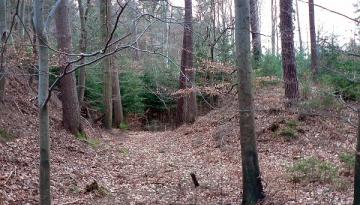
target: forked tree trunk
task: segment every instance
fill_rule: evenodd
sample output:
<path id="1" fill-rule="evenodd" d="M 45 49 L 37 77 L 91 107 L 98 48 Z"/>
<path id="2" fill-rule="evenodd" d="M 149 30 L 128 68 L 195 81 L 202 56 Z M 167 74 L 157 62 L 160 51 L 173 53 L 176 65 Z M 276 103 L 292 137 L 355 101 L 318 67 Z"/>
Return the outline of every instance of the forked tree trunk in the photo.
<path id="1" fill-rule="evenodd" d="M 185 0 L 185 20 L 184 25 L 183 46 L 181 60 L 181 69 L 179 81 L 180 89 L 184 89 L 187 88 L 193 90 L 189 93 L 186 93 L 185 96 L 181 96 L 178 100 L 177 109 L 177 123 L 180 124 L 184 122 L 190 123 L 194 123 L 197 113 L 197 107 L 195 87 L 195 70 L 193 66 L 193 49 L 192 12 L 192 0 Z"/>
<path id="2" fill-rule="evenodd" d="M 359 205 L 360 203 L 360 107 L 358 110 L 358 121 L 357 140 L 356 153 L 355 167 L 354 186 L 354 198 L 353 205 Z"/>
<path id="3" fill-rule="evenodd" d="M 110 59 L 109 57 L 102 60 L 102 66 L 104 74 L 104 78 L 103 82 L 104 86 L 103 90 L 104 94 L 104 104 L 105 108 L 104 119 L 104 126 L 107 130 L 112 128 L 112 120 L 113 108 L 112 103 L 113 105 L 112 98 L 112 82 L 111 57 Z M 111 7 L 111 0 L 99 0 L 100 8 L 100 13 L 101 33 L 101 37 L 103 45 L 105 45 L 108 39 L 110 34 L 111 22 L 111 17 L 110 13 Z"/>
<path id="4" fill-rule="evenodd" d="M 283 73 L 285 92 L 285 96 L 288 100 L 287 105 L 290 106 L 294 103 L 299 99 L 299 89 L 297 75 L 297 71 L 295 57 L 294 41 L 293 24 L 292 12 L 293 12 L 292 4 L 292 0 L 280 0 L 280 25 L 281 35 L 282 55 Z"/>
<path id="5" fill-rule="evenodd" d="M 262 54 L 261 45 L 261 41 L 260 24 L 259 15 L 258 0 L 250 0 L 250 16 L 252 40 L 253 55 L 256 62 L 260 60 Z"/>
<path id="6" fill-rule="evenodd" d="M 48 44 L 47 39 L 44 33 L 43 10 L 43 0 L 34 0 L 33 8 L 34 12 L 34 24 L 36 35 L 38 39 L 39 57 L 39 83 L 38 92 L 39 114 L 39 122 L 40 156 L 40 171 L 39 175 L 40 203 L 42 205 L 51 205 L 50 182 L 50 157 L 49 134 L 49 124 L 48 107 L 46 101 L 48 94 L 49 81 L 48 70 Z"/>
<path id="7" fill-rule="evenodd" d="M 0 0 L 0 36 L 1 40 L 0 59 L 0 102 L 2 102 L 4 98 L 5 92 L 6 77 L 5 72 L 5 62 L 6 46 L 5 42 L 7 37 L 7 19 L 6 4 L 6 0 Z"/>
<path id="8" fill-rule="evenodd" d="M 61 94 L 60 98 L 62 103 L 63 123 L 64 127 L 72 133 L 76 135 L 82 131 L 80 120 L 80 109 L 79 105 L 77 92 L 76 87 L 76 82 L 75 73 L 70 73 L 60 80 L 60 88 Z M 72 53 L 72 44 L 70 24 L 69 7 L 69 0 L 62 0 L 59 5 L 56 11 L 55 20 L 56 28 L 57 32 L 56 35 L 57 39 L 58 49 L 59 50 L 66 53 Z M 67 66 L 70 58 L 66 55 L 60 55 L 59 60 L 59 64 L 61 67 L 61 72 L 65 72 L 72 69 L 72 66 Z"/>
<path id="9" fill-rule="evenodd" d="M 309 0 L 308 4 L 309 8 L 310 33 L 311 49 L 311 66 L 313 77 L 316 80 L 318 73 L 318 59 L 317 48 L 316 35 L 315 20 L 314 1 L 315 0 Z"/>
<path id="10" fill-rule="evenodd" d="M 264 198 L 263 189 L 261 181 L 260 171 L 257 152 L 255 134 L 255 128 L 254 109 L 251 76 L 251 66 L 250 37 L 249 30 L 250 26 L 249 17 L 249 0 L 237 0 L 235 3 L 235 13 L 236 53 L 235 59 L 237 68 L 239 85 L 238 90 L 238 97 L 240 117 L 240 132 L 241 150 L 243 181 L 243 198 L 242 205 L 253 205 L 255 204 Z"/>

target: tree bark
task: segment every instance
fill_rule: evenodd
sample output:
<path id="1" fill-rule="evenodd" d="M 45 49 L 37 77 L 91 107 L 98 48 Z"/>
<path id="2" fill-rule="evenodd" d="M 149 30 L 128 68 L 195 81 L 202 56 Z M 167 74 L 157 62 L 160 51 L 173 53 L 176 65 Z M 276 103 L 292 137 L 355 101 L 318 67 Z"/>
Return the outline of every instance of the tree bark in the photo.
<path id="1" fill-rule="evenodd" d="M 258 0 L 250 0 L 250 15 L 251 29 L 252 41 L 253 55 L 256 62 L 260 60 L 262 54 L 261 45 L 261 41 L 260 22 L 259 17 Z"/>
<path id="2" fill-rule="evenodd" d="M 21 20 L 20 25 L 19 23 L 21 36 L 23 39 L 25 36 L 25 30 L 24 26 L 26 25 L 25 22 L 25 11 L 26 3 L 25 5 L 26 1 L 25 3 L 26 0 L 22 0 L 20 3 L 20 8 L 18 9 L 20 9 L 19 13 L 19 17 Z"/>
<path id="3" fill-rule="evenodd" d="M 87 0 L 86 8 L 85 10 L 83 4 L 82 0 L 78 0 L 78 7 L 80 18 L 80 32 L 79 49 L 81 53 L 86 53 L 87 49 L 87 32 L 86 25 L 88 13 L 90 5 L 90 0 Z M 86 67 L 82 67 L 79 72 L 78 89 L 78 99 L 80 106 L 82 106 L 85 92 L 86 80 Z M 83 58 L 80 62 L 80 64 L 84 64 L 85 63 L 85 59 Z"/>
<path id="4" fill-rule="evenodd" d="M 119 73 L 117 68 L 113 64 L 112 69 L 113 69 L 112 78 L 112 86 L 113 98 L 112 96 L 113 102 L 113 111 L 114 117 L 113 121 L 114 127 L 118 127 L 119 128 L 121 123 L 123 123 L 124 119 L 122 104 L 121 97 L 120 88 Z"/>
<path id="5" fill-rule="evenodd" d="M 297 71 L 295 57 L 294 40 L 293 25 L 292 14 L 293 10 L 292 5 L 292 0 L 280 0 L 280 27 L 281 33 L 282 55 L 283 73 L 285 92 L 285 97 L 289 100 L 287 105 L 291 106 L 294 103 L 299 99 L 299 89 L 297 75 Z"/>
<path id="6" fill-rule="evenodd" d="M 43 10 L 43 0 L 34 0 L 33 8 L 34 12 L 34 24 L 36 35 L 38 39 L 39 55 L 39 77 L 38 92 L 39 114 L 39 122 L 40 156 L 40 170 L 39 177 L 40 185 L 39 183 L 40 195 L 40 205 L 51 205 L 50 182 L 50 162 L 49 129 L 49 124 L 48 107 L 46 101 L 48 97 L 49 78 L 48 73 L 48 46 L 47 39 L 44 33 Z"/>
<path id="7" fill-rule="evenodd" d="M 60 98 L 62 103 L 63 123 L 64 127 L 68 130 L 73 134 L 77 134 L 83 131 L 82 130 L 80 120 L 80 109 L 79 105 L 77 92 L 76 87 L 76 83 L 75 72 L 70 74 L 66 74 L 64 78 L 60 80 L 60 88 L 61 94 Z M 69 0 L 62 0 L 60 3 L 55 15 L 55 21 L 57 33 L 56 34 L 57 39 L 58 49 L 59 50 L 66 53 L 72 53 L 72 44 L 70 24 L 69 9 Z M 69 59 L 67 55 L 60 55 L 59 60 L 59 64 L 61 67 L 61 72 L 65 72 L 71 69 L 72 66 L 67 66 Z"/>
<path id="8" fill-rule="evenodd" d="M 5 70 L 5 63 L 6 45 L 6 41 L 5 43 L 8 34 L 7 29 L 7 17 L 6 0 L 0 0 L 0 30 L 1 46 L 0 53 L 1 51 L 0 62 L 0 102 L 2 102 L 4 98 L 5 92 L 6 79 Z"/>
<path id="9" fill-rule="evenodd" d="M 179 81 L 180 89 L 184 89 L 187 88 L 191 90 L 190 93 L 185 93 L 186 96 L 182 96 L 178 99 L 177 112 L 177 120 L 179 125 L 184 122 L 191 123 L 195 121 L 197 113 L 197 107 L 195 87 L 195 70 L 193 64 L 193 33 L 192 28 L 193 30 L 192 21 L 192 0 L 185 0 L 185 19 L 184 26 L 183 45 L 181 61 L 181 69 Z"/>
<path id="10" fill-rule="evenodd" d="M 314 0 L 309 0 L 308 4 L 309 8 L 309 14 L 310 32 L 311 50 L 311 66 L 313 77 L 316 80 L 318 73 L 318 60 L 317 47 L 316 36 L 315 19 L 314 4 Z"/>
<path id="11" fill-rule="evenodd" d="M 304 50 L 303 49 L 303 45 L 301 33 L 301 29 L 300 18 L 299 11 L 298 0 L 294 0 L 296 1 L 296 9 L 297 21 L 298 27 L 299 43 L 299 49 L 301 54 L 303 54 Z"/>
<path id="12" fill-rule="evenodd" d="M 271 0 L 271 16 L 272 26 L 271 41 L 272 55 L 276 55 L 276 26 L 277 28 L 276 21 L 277 16 L 276 11 L 276 2 L 275 0 Z"/>
<path id="13" fill-rule="evenodd" d="M 265 197 L 261 181 L 260 171 L 257 152 L 255 134 L 255 129 L 254 108 L 251 78 L 252 73 L 251 69 L 250 36 L 249 31 L 250 25 L 249 0 L 237 0 L 235 3 L 235 32 L 236 38 L 235 42 L 236 46 L 236 55 L 235 59 L 237 68 L 239 85 L 238 90 L 238 97 L 240 117 L 240 130 L 241 152 L 242 161 L 243 183 L 243 198 L 242 205 L 254 205 Z"/>
<path id="14" fill-rule="evenodd" d="M 354 198 L 353 205 L 359 205 L 360 203 L 360 109 L 358 109 L 358 121 L 357 140 L 356 153 L 355 167 L 354 186 Z"/>
<path id="15" fill-rule="evenodd" d="M 112 128 L 112 116 L 113 112 L 112 99 L 112 82 L 111 57 L 110 59 L 109 57 L 102 60 L 102 66 L 104 74 L 104 86 L 103 90 L 104 94 L 104 103 L 105 109 L 104 126 L 107 130 Z M 111 7 L 111 0 L 99 0 L 100 7 L 100 11 L 101 33 L 101 37 L 103 45 L 105 45 L 108 39 L 110 34 L 111 22 L 111 17 L 110 13 Z"/>

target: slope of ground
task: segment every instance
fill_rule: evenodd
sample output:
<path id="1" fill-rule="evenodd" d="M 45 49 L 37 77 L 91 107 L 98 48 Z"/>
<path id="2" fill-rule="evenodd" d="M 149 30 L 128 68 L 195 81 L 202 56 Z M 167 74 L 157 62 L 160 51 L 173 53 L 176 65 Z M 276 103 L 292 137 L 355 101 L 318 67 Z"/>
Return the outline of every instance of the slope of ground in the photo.
<path id="1" fill-rule="evenodd" d="M 51 188 L 54 204 L 240 204 L 242 189 L 240 152 L 237 103 L 233 96 L 225 105 L 198 119 L 194 125 L 183 126 L 174 131 L 156 132 L 122 132 L 116 129 L 111 133 L 101 131 L 97 128 L 86 127 L 90 139 L 86 142 L 77 140 L 61 129 L 61 122 L 58 117 L 59 109 L 54 105 L 52 109 L 51 128 L 51 171 L 52 175 Z M 298 122 L 298 139 L 288 140 L 275 134 L 272 130 L 290 120 L 296 120 L 299 116 L 294 112 L 286 111 L 282 106 L 282 89 L 275 87 L 259 89 L 256 93 L 256 111 L 257 137 L 260 163 L 266 195 L 265 204 L 351 204 L 352 196 L 352 176 L 338 176 L 346 190 L 339 188 L 335 183 L 309 183 L 292 181 L 287 170 L 295 161 L 308 156 L 314 156 L 341 166 L 338 155 L 353 149 L 355 142 L 355 129 L 337 119 L 311 115 Z M 13 134 L 18 138 L 0 144 L 0 204 L 38 204 L 38 152 L 36 108 L 22 108 L 19 102 L 31 102 L 23 99 L 13 99 L 18 106 L 11 105 L 11 100 L 5 101 L 5 106 L 10 112 L 2 111 L 1 122 L 3 127 L 20 129 Z M 189 173 L 195 173 L 201 186 L 195 188 Z M 22 95 L 29 96 L 25 90 Z"/>

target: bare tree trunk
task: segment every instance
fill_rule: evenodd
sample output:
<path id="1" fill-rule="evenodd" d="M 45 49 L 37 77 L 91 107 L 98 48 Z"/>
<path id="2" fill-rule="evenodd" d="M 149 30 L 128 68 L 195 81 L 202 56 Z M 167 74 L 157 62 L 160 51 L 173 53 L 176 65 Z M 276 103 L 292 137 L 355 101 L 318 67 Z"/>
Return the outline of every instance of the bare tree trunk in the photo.
<path id="1" fill-rule="evenodd" d="M 119 75 L 117 70 L 115 67 L 116 71 L 115 70 L 112 77 L 113 79 L 113 83 L 112 87 L 113 93 L 113 108 L 114 116 L 113 123 L 115 127 L 120 127 L 121 123 L 125 122 L 124 121 L 124 118 L 122 104 L 120 90 L 120 84 L 118 75 Z"/>
<path id="2" fill-rule="evenodd" d="M 358 121 L 357 140 L 356 153 L 355 167 L 354 186 L 354 198 L 353 205 L 359 205 L 360 203 L 360 109 L 358 109 Z"/>
<path id="3" fill-rule="evenodd" d="M 185 96 L 181 96 L 178 100 L 177 111 L 177 123 L 180 124 L 184 122 L 190 123 L 194 123 L 197 113 L 197 107 L 195 87 L 195 70 L 193 64 L 193 49 L 192 12 L 192 0 L 185 0 L 185 15 L 183 43 L 182 55 L 181 60 L 181 69 L 179 81 L 180 89 L 188 88 L 192 90 L 190 93 Z"/>
<path id="4" fill-rule="evenodd" d="M 316 38 L 315 19 L 314 4 L 314 0 L 309 0 L 308 4 L 309 8 L 310 33 L 311 49 L 311 67 L 313 75 L 313 78 L 316 79 L 318 74 L 318 62 L 317 45 Z"/>
<path id="5" fill-rule="evenodd" d="M 240 130 L 241 152 L 242 161 L 243 183 L 243 198 L 242 205 L 254 205 L 265 197 L 261 181 L 260 171 L 257 152 L 255 134 L 255 128 L 254 109 L 251 76 L 251 67 L 250 36 L 249 32 L 250 24 L 249 20 L 250 18 L 249 0 L 237 0 L 235 3 L 235 18 L 236 22 L 235 26 L 236 40 L 236 55 L 235 59 L 238 72 L 238 79 L 239 83 L 238 92 L 238 97 L 240 117 Z"/>
<path id="6" fill-rule="evenodd" d="M 292 14 L 293 10 L 292 5 L 292 0 L 280 0 L 280 19 L 281 23 L 280 28 L 281 32 L 282 54 L 283 73 L 285 92 L 285 97 L 289 100 L 288 105 L 291 105 L 299 99 L 299 89 L 297 75 L 297 71 L 295 57 L 294 41 L 293 24 Z"/>
<path id="7" fill-rule="evenodd" d="M 24 26 L 26 25 L 25 22 L 25 14 L 26 0 L 22 0 L 20 3 L 19 14 L 19 18 L 20 16 L 21 21 L 19 25 L 20 27 L 20 33 L 22 38 L 26 37 L 25 36 L 25 30 Z"/>
<path id="8" fill-rule="evenodd" d="M 80 109 L 79 105 L 77 92 L 76 87 L 76 82 L 75 73 L 70 73 L 72 74 L 67 74 L 64 78 L 60 80 L 60 86 L 61 94 L 60 98 L 62 102 L 63 122 L 64 127 L 68 130 L 73 134 L 77 134 L 83 131 L 82 130 L 80 120 Z M 57 32 L 56 34 L 58 46 L 59 50 L 66 53 L 72 53 L 72 44 L 70 24 L 69 9 L 69 0 L 62 0 L 59 5 L 56 12 L 55 19 L 56 28 Z M 61 65 L 61 72 L 66 72 L 67 70 L 71 70 L 71 66 L 67 66 L 69 59 L 67 55 L 60 55 L 59 62 L 60 67 Z"/>
<path id="9" fill-rule="evenodd" d="M 275 0 L 271 0 L 271 14 L 272 28 L 271 39 L 272 51 L 272 55 L 275 55 L 276 53 L 276 26 L 277 28 L 276 21 L 277 16 L 276 11 L 276 2 Z"/>
<path id="10" fill-rule="evenodd" d="M 112 101 L 112 78 L 111 73 L 112 75 L 111 64 L 111 58 L 106 58 L 102 60 L 103 71 L 104 73 L 104 101 L 105 109 L 104 126 L 107 130 L 112 128 L 112 116 L 113 112 Z M 101 34 L 102 44 L 103 42 L 104 46 L 108 39 L 110 34 L 111 22 L 111 16 L 110 12 L 111 8 L 111 0 L 99 0 L 100 6 L 100 14 L 101 30 Z"/>
<path id="11" fill-rule="evenodd" d="M 81 53 L 86 53 L 87 49 L 87 32 L 86 25 L 90 4 L 90 0 L 87 0 L 86 8 L 85 10 L 83 4 L 82 0 L 78 0 L 78 7 L 80 18 L 80 32 L 79 49 Z M 78 84 L 78 99 L 80 106 L 82 106 L 85 92 L 86 80 L 86 67 L 81 67 L 83 68 L 80 68 Z M 80 60 L 80 64 L 84 64 L 85 63 L 85 59 Z"/>
<path id="12" fill-rule="evenodd" d="M 136 2 L 137 1 L 129 1 L 129 7 L 131 8 L 130 13 L 130 20 L 134 20 L 137 17 L 137 13 L 136 12 L 138 9 Z M 134 49 L 133 52 L 133 56 L 132 56 L 134 61 L 139 61 L 140 59 L 140 55 L 138 50 L 136 49 Z M 138 30 L 136 25 L 134 21 L 132 25 L 134 30 L 132 31 L 134 32 L 133 37 L 133 41 L 135 41 L 138 35 Z M 139 48 L 139 44 L 137 40 L 135 43 L 135 45 L 138 49 Z"/>
<path id="13" fill-rule="evenodd" d="M 276 35 L 276 55 L 279 55 L 279 32 L 278 17 L 278 7 L 279 7 L 277 2 L 279 1 L 275 0 L 275 15 L 276 15 L 275 19 L 276 31 L 275 29 Z"/>
<path id="14" fill-rule="evenodd" d="M 302 55 L 304 51 L 303 50 L 303 45 L 301 33 L 301 29 L 300 18 L 299 11 L 298 0 L 295 0 L 296 4 L 296 10 L 297 20 L 298 28 L 299 42 L 299 46 L 300 52 Z"/>
<path id="15" fill-rule="evenodd" d="M 39 114 L 39 122 L 40 156 L 40 170 L 39 177 L 40 185 L 39 183 L 40 195 L 40 205 L 51 205 L 50 182 L 50 166 L 49 125 L 48 107 L 46 101 L 48 94 L 49 81 L 48 70 L 48 54 L 47 39 L 44 33 L 43 10 L 43 0 L 34 0 L 33 8 L 34 12 L 34 25 L 37 38 L 38 36 L 39 58 L 39 85 L 38 92 Z"/>
<path id="16" fill-rule="evenodd" d="M 192 14 L 192 0 L 185 0 L 185 26 L 188 28 L 184 30 L 187 30 L 186 34 L 184 34 L 184 38 L 186 38 L 186 45 L 182 46 L 186 49 L 184 57 L 187 58 L 185 64 L 184 62 L 187 79 L 187 83 L 186 84 L 188 89 L 191 89 L 191 91 L 187 97 L 187 112 L 186 117 L 187 115 L 186 121 L 187 123 L 191 123 L 195 122 L 197 114 L 197 104 L 195 86 L 196 88 L 195 81 L 195 73 L 196 71 L 194 66 L 193 65 L 193 37 Z"/>
<path id="17" fill-rule="evenodd" d="M 259 61 L 261 57 L 262 53 L 261 48 L 261 41 L 260 22 L 259 17 L 258 0 L 250 0 L 250 15 L 251 21 L 250 19 L 251 24 L 252 44 L 253 50 L 253 54 L 255 61 Z"/>
<path id="18" fill-rule="evenodd" d="M 0 53 L 1 51 L 0 62 L 0 102 L 2 102 L 4 98 L 5 94 L 6 77 L 5 72 L 5 64 L 6 44 L 6 39 L 8 34 L 7 29 L 7 17 L 6 0 L 0 0 L 0 22 L 1 46 Z"/>

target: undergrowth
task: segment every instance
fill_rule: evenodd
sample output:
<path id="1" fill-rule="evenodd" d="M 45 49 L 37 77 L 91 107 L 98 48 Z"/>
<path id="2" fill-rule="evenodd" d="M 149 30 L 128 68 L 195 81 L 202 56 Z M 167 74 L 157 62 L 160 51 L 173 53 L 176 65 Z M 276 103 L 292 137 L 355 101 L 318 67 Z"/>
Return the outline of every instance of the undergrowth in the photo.
<path id="1" fill-rule="evenodd" d="M 82 132 L 77 134 L 76 133 L 75 138 L 87 144 L 93 148 L 94 149 L 96 149 L 100 144 L 100 140 L 92 138 L 88 138 L 84 132 Z"/>
<path id="2" fill-rule="evenodd" d="M 10 141 L 16 137 L 4 129 L 0 129 L 0 142 L 6 142 Z"/>
<path id="3" fill-rule="evenodd" d="M 306 183 L 316 183 L 314 182 L 323 183 L 333 183 L 338 181 L 339 175 L 339 170 L 337 166 L 327 161 L 321 160 L 317 158 L 313 157 L 303 159 L 299 160 L 292 165 L 292 166 L 288 168 L 288 172 L 290 173 L 291 181 L 295 183 L 305 182 Z"/>

